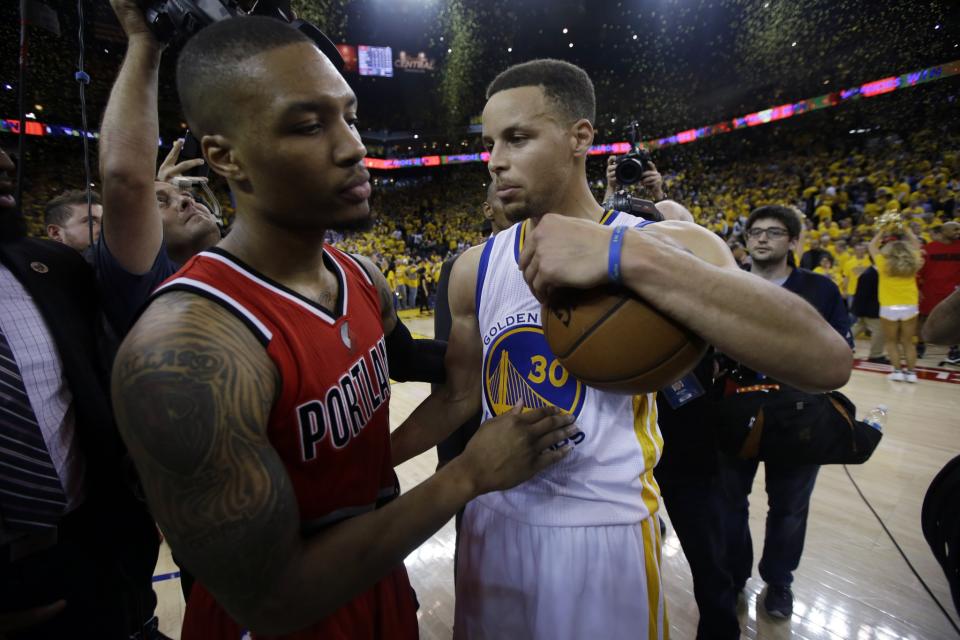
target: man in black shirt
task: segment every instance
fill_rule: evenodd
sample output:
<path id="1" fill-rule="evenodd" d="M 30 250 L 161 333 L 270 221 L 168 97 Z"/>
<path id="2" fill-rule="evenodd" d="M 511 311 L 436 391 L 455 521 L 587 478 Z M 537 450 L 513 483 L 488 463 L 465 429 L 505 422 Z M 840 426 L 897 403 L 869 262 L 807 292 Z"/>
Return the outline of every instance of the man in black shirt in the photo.
<path id="1" fill-rule="evenodd" d="M 861 273 L 858 278 L 852 306 L 852 314 L 869 330 L 871 340 L 868 361 L 874 363 L 889 364 L 889 360 L 884 355 L 885 344 L 879 318 L 878 275 L 876 268 L 872 265 Z"/>
<path id="2" fill-rule="evenodd" d="M 761 578 L 767 583 L 767 592 L 763 605 L 769 616 L 789 619 L 793 608 L 792 579 L 802 554 L 810 499 L 819 469 L 818 465 L 780 465 L 765 462 L 766 491 L 769 505 L 763 554 L 758 567 Z M 800 232 L 799 213 L 784 206 L 765 206 L 752 212 L 746 226 L 747 246 L 752 258 L 752 272 L 770 282 L 780 285 L 805 299 L 853 346 L 846 306 L 837 286 L 828 278 L 788 264 L 787 256 L 795 249 Z M 753 553 L 749 525 L 749 497 L 759 461 L 724 457 L 721 471 L 729 503 L 726 520 L 727 563 L 737 589 L 743 588 L 752 571 Z M 757 381 L 774 382 L 758 372 Z"/>
<path id="3" fill-rule="evenodd" d="M 739 638 L 740 630 L 736 609 L 737 591 L 724 558 L 726 550 L 724 527 L 726 505 L 720 471 L 715 426 L 715 406 L 712 390 L 715 362 L 712 353 L 706 356 L 688 376 L 657 394 L 657 420 L 664 442 L 663 452 L 654 472 L 669 518 L 690 566 L 695 597 L 700 614 L 696 640 L 722 640 Z"/>

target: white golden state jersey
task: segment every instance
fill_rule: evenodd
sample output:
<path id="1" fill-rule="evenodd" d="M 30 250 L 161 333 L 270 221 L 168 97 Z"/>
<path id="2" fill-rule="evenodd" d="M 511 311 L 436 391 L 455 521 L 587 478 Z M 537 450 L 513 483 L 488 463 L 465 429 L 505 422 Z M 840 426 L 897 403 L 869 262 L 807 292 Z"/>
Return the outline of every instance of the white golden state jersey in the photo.
<path id="1" fill-rule="evenodd" d="M 484 421 L 509 411 L 520 399 L 528 409 L 551 405 L 576 416 L 577 434 L 571 439 L 575 447 L 564 459 L 518 487 L 505 491 L 489 493 L 476 498 L 485 506 L 515 520 L 540 526 L 578 526 L 635 524 L 655 514 L 659 507 L 659 491 L 652 472 L 662 452 L 662 439 L 657 424 L 655 393 L 634 397 L 606 392 L 588 386 L 571 376 L 549 350 L 540 319 L 541 306 L 529 289 L 517 264 L 529 223 L 524 221 L 487 240 L 479 263 L 476 294 L 477 315 L 483 344 L 482 382 Z M 611 210 L 603 214 L 602 225 L 642 227 L 649 223 L 641 218 Z"/>

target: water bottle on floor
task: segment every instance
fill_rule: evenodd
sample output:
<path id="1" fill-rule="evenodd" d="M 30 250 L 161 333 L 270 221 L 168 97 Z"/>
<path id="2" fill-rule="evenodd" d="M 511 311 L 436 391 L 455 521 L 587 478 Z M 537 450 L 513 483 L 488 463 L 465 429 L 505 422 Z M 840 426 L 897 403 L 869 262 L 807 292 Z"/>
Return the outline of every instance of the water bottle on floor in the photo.
<path id="1" fill-rule="evenodd" d="M 868 424 L 877 430 L 882 432 L 887 420 L 888 412 L 888 406 L 881 404 L 873 409 L 863 418 L 863 422 Z"/>

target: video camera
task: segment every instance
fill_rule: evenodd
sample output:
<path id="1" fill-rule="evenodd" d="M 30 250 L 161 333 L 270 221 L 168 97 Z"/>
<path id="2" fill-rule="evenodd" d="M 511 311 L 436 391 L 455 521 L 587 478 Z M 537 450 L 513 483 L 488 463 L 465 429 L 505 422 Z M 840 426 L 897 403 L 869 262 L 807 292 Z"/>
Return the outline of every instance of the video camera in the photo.
<path id="1" fill-rule="evenodd" d="M 615 170 L 617 182 L 623 185 L 629 185 L 640 181 L 643 173 L 650 170 L 649 165 L 652 161 L 650 154 L 639 146 L 638 122 L 632 121 L 626 130 L 630 136 L 631 148 L 630 152 L 618 159 Z"/>
<path id="2" fill-rule="evenodd" d="M 297 19 L 290 6 L 289 0 L 138 0 L 149 28 L 157 38 L 164 43 L 183 42 L 200 30 L 213 23 L 239 16 L 254 15 L 278 19 L 289 24 L 311 39 L 331 61 L 340 72 L 344 69 L 344 61 L 334 43 L 316 26 L 308 21 Z"/>

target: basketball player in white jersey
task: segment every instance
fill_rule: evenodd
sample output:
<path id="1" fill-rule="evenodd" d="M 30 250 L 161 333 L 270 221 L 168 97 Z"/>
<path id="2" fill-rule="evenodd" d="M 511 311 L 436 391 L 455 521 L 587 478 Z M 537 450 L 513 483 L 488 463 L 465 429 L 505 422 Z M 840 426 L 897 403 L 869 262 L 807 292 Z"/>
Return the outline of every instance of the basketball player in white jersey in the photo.
<path id="1" fill-rule="evenodd" d="M 483 139 L 490 154 L 489 169 L 512 227 L 468 252 L 455 264 L 450 285 L 452 328 L 446 359 L 447 385 L 423 402 L 391 439 L 395 464 L 429 448 L 480 407 L 488 421 L 521 400 L 528 408 L 552 404 L 575 416 L 579 431 L 569 439 L 574 451 L 560 463 L 514 489 L 481 496 L 467 505 L 459 551 L 454 637 L 459 638 L 546 638 L 557 640 L 591 638 L 666 638 L 668 630 L 659 566 L 660 533 L 655 518 L 660 502 L 652 471 L 662 448 L 653 394 L 637 397 L 612 394 L 585 386 L 567 373 L 548 349 L 541 326 L 540 303 L 554 286 L 590 287 L 614 280 L 623 284 L 730 355 L 802 388 L 823 390 L 842 386 L 850 375 L 851 350 L 804 300 L 739 270 L 724 243 L 706 230 L 685 222 L 648 223 L 625 213 L 602 210 L 589 189 L 584 166 L 594 135 L 595 102 L 592 82 L 581 68 L 557 60 L 537 60 L 512 67 L 492 81 L 483 115 Z M 620 244 L 623 256 L 610 265 L 610 240 Z M 723 266 L 717 267 L 692 255 L 685 246 Z"/>

